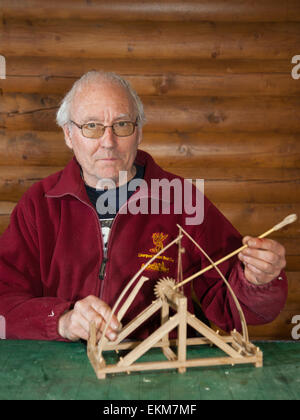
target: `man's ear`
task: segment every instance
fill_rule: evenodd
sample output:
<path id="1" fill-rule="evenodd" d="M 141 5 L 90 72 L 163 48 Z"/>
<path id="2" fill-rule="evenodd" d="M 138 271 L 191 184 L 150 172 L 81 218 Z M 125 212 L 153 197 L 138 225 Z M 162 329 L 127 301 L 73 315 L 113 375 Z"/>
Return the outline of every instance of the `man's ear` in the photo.
<path id="1" fill-rule="evenodd" d="M 138 132 L 138 146 L 142 141 L 142 126 L 137 125 L 139 126 L 137 126 Z"/>
<path id="2" fill-rule="evenodd" d="M 72 140 L 72 138 L 70 124 L 69 125 L 68 123 L 63 126 L 63 130 L 66 144 L 70 149 L 73 149 Z"/>

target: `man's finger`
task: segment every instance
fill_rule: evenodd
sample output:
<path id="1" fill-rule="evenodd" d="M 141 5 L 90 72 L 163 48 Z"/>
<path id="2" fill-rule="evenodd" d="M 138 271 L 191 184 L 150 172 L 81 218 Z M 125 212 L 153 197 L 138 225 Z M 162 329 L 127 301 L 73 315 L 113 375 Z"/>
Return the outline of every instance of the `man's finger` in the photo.
<path id="1" fill-rule="evenodd" d="M 99 299 L 99 301 L 93 301 L 91 305 L 94 310 L 99 314 L 100 314 L 106 323 L 109 319 L 111 314 L 111 308 L 104 302 Z M 117 331 L 120 329 L 120 324 L 116 316 L 114 315 L 113 315 L 109 326 L 112 330 Z"/>
<path id="2" fill-rule="evenodd" d="M 97 330 L 103 331 L 108 318 L 111 312 L 110 307 L 104 302 L 100 299 L 95 296 L 91 295 L 75 303 L 74 310 L 73 319 L 86 331 L 87 336 L 89 333 L 90 322 L 94 321 Z M 109 340 L 115 340 L 117 336 L 117 331 L 116 327 L 119 323 L 117 325 L 114 318 L 106 331 L 106 335 Z M 111 327 L 113 324 L 114 328 Z"/>
<path id="3" fill-rule="evenodd" d="M 284 256 L 285 252 L 285 250 L 283 246 L 278 242 L 271 239 L 263 238 L 258 238 L 247 236 L 246 235 L 243 239 L 243 244 L 247 244 L 249 248 L 253 248 L 258 249 L 267 250 L 271 251 L 280 256 Z"/>
<path id="4" fill-rule="evenodd" d="M 271 276 L 264 273 L 263 273 L 255 267 L 250 264 L 247 264 L 245 267 L 245 274 L 248 280 L 249 281 L 254 284 L 257 285 L 262 285 L 272 280 L 272 278 Z"/>
<path id="5" fill-rule="evenodd" d="M 81 322 L 81 323 L 89 334 L 90 324 L 93 320 L 95 322 L 96 330 L 102 333 L 105 327 L 107 321 L 106 321 L 102 315 L 97 312 L 91 307 L 90 308 L 82 317 Z M 117 337 L 117 332 L 109 326 L 106 332 L 106 336 L 109 340 L 114 341 Z"/>
<path id="6" fill-rule="evenodd" d="M 267 274 L 273 274 L 274 270 L 274 266 L 270 263 L 266 261 L 246 255 L 242 254 L 240 257 L 241 260 L 246 264 L 250 264 L 260 271 L 261 272 Z"/>
<path id="7" fill-rule="evenodd" d="M 246 257 L 248 256 L 254 258 L 267 262 L 273 265 L 279 265 L 281 257 L 276 254 L 273 252 L 268 250 L 264 250 L 253 248 L 247 248 L 241 252 L 242 255 Z"/>

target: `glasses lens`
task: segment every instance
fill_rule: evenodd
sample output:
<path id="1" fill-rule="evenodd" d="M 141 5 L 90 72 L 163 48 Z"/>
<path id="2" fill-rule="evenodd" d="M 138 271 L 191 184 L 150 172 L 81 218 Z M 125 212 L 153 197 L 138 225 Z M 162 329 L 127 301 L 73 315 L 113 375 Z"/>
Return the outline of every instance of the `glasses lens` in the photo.
<path id="1" fill-rule="evenodd" d="M 121 137 L 124 136 L 129 136 L 134 133 L 135 125 L 133 122 L 124 121 L 120 121 L 113 124 L 113 130 L 116 135 Z"/>
<path id="2" fill-rule="evenodd" d="M 104 127 L 103 125 L 94 123 L 87 123 L 82 126 L 82 135 L 88 138 L 97 138 L 101 137 L 104 133 L 105 128 Z"/>

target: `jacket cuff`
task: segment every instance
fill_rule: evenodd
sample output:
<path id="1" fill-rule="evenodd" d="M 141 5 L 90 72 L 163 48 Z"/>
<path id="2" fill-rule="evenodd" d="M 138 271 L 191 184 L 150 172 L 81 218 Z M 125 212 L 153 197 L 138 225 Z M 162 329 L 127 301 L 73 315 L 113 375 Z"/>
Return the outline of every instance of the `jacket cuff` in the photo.
<path id="1" fill-rule="evenodd" d="M 283 270 L 280 275 L 268 283 L 260 285 L 256 285 L 251 283 L 246 279 L 241 261 L 238 261 L 230 279 L 231 286 L 238 299 L 244 306 L 244 308 L 256 315 L 265 323 L 271 322 L 279 315 L 285 304 L 287 297 L 288 288 L 286 275 Z M 250 314 L 250 318 L 246 321 L 250 324 L 256 325 L 257 321 Z"/>
<path id="2" fill-rule="evenodd" d="M 71 341 L 60 336 L 58 332 L 58 324 L 59 320 L 62 315 L 73 307 L 74 303 L 72 302 L 66 302 L 58 304 L 57 304 L 47 316 L 46 321 L 45 319 L 46 326 L 45 330 L 47 335 L 48 340 L 55 341 L 63 341 L 67 342 Z"/>
<path id="3" fill-rule="evenodd" d="M 255 284 L 247 280 L 245 276 L 244 270 L 242 262 L 238 261 L 237 260 L 236 267 L 237 271 L 239 280 L 241 281 L 244 287 L 248 287 L 251 289 L 268 289 L 273 287 L 274 286 L 280 286 L 280 282 L 284 282 L 288 280 L 285 273 L 283 269 L 280 273 L 280 274 L 271 281 L 267 283 L 263 284 Z"/>

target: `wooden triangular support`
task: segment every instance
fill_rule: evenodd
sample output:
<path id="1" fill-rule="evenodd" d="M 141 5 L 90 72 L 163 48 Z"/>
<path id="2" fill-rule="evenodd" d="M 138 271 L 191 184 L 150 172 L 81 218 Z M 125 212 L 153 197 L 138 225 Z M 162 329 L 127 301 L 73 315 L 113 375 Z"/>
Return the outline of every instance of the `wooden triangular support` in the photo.
<path id="1" fill-rule="evenodd" d="M 172 279 L 167 278 L 161 280 L 154 289 L 158 298 L 133 320 L 122 328 L 117 340 L 113 342 L 105 342 L 104 351 L 113 350 L 117 352 L 123 348 L 130 351 L 115 364 L 107 365 L 101 354 L 99 358 L 98 346 L 96 344 L 96 332 L 94 323 L 90 327 L 90 337 L 88 341 L 88 356 L 99 380 L 104 379 L 108 373 L 112 373 L 151 370 L 170 369 L 175 368 L 182 374 L 189 367 L 231 364 L 253 363 L 257 367 L 262 366 L 262 354 L 258 348 L 243 338 L 237 331 L 233 331 L 230 336 L 222 336 L 207 326 L 193 315 L 187 311 L 187 298 L 180 292 L 174 290 L 174 283 Z M 124 341 L 127 337 L 159 310 L 161 311 L 161 326 L 143 341 Z M 198 345 L 200 344 L 213 344 L 223 351 L 227 356 L 213 358 L 187 359 L 187 345 Z M 160 347 L 167 360 L 166 361 L 138 362 L 138 359 L 144 355 L 153 347 Z M 188 325 L 201 334 L 204 338 L 187 338 L 187 329 Z M 169 333 L 177 327 L 177 340 L 169 340 Z M 169 317 L 170 307 L 176 312 L 173 316 Z M 177 348 L 175 353 L 171 347 Z"/>
<path id="2" fill-rule="evenodd" d="M 260 368 L 263 363 L 263 355 L 259 348 L 250 343 L 246 321 L 241 306 L 230 285 L 217 266 L 247 247 L 246 244 L 214 263 L 200 246 L 182 227 L 178 225 L 179 233 L 177 237 L 163 248 L 142 267 L 126 285 L 116 302 L 107 321 L 101 339 L 97 345 L 96 340 L 96 328 L 94 323 L 90 323 L 90 336 L 88 342 L 88 356 L 99 379 L 104 379 L 107 373 L 112 373 L 174 368 L 183 373 L 188 367 L 251 363 Z M 222 336 L 207 326 L 193 315 L 187 311 L 187 299 L 183 294 L 182 289 L 183 285 L 200 276 L 212 268 L 216 270 L 224 282 L 236 305 L 240 318 L 243 335 L 234 330 L 227 336 Z M 178 260 L 177 281 L 167 278 L 159 280 L 154 290 L 157 299 L 140 314 L 122 329 L 115 342 L 109 342 L 106 338 L 106 331 L 119 304 L 138 278 L 140 278 L 116 316 L 120 322 L 139 291 L 148 278 L 141 275 L 153 261 L 174 244 L 178 244 Z M 212 264 L 183 280 L 181 254 L 185 251 L 180 243 L 184 234 L 207 258 Z M 161 310 L 161 326 L 145 340 L 141 342 L 133 341 L 126 341 L 127 337 L 159 310 Z M 226 353 L 225 357 L 187 359 L 187 345 L 213 344 Z M 160 347 L 168 361 L 138 363 L 137 360 L 153 347 Z M 113 350 L 117 352 L 122 349 L 131 351 L 114 365 L 107 365 L 102 354 L 106 350 Z M 281 222 L 258 237 L 263 238 L 298 219 L 296 214 L 287 217 Z M 188 325 L 201 334 L 203 338 L 187 338 L 187 329 Z M 169 332 L 177 328 L 177 340 L 169 340 Z M 175 315 L 169 318 L 169 311 L 170 307 L 175 311 Z M 177 347 L 177 354 L 170 348 Z"/>

